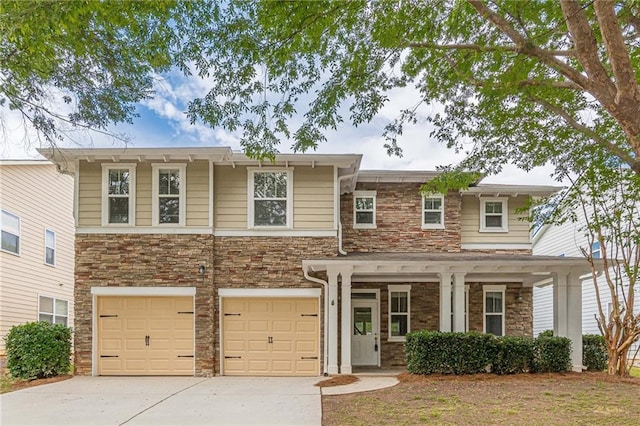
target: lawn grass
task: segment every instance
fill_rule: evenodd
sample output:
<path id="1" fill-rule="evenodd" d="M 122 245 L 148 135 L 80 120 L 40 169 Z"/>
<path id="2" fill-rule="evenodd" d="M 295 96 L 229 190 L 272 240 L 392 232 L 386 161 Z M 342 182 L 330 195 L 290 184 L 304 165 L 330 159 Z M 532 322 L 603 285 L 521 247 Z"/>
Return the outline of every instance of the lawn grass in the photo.
<path id="1" fill-rule="evenodd" d="M 630 369 L 630 373 L 631 377 L 638 378 L 640 378 L 640 367 L 633 367 Z"/>

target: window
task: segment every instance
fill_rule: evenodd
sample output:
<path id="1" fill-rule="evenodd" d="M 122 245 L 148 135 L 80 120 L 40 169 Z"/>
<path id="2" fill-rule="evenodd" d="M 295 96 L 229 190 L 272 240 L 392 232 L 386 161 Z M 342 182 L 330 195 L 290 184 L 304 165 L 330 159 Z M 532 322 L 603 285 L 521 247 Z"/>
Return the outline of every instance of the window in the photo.
<path id="1" fill-rule="evenodd" d="M 134 225 L 135 203 L 135 164 L 103 164 L 103 180 L 102 221 L 103 225 Z"/>
<path id="2" fill-rule="evenodd" d="M 354 191 L 354 228 L 367 229 L 367 228 L 371 229 L 376 228 L 376 191 Z"/>
<path id="3" fill-rule="evenodd" d="M 465 285 L 464 300 L 464 304 L 465 332 L 469 331 L 469 322 L 468 318 L 469 304 L 469 285 Z M 452 286 L 451 297 L 451 329 L 453 332 L 454 326 L 454 315 L 453 311 L 454 307 L 454 297 L 453 288 Z"/>
<path id="4" fill-rule="evenodd" d="M 422 208 L 423 212 L 422 216 L 422 229 L 444 229 L 444 196 L 436 194 L 434 195 L 424 196 L 422 199 Z"/>
<path id="5" fill-rule="evenodd" d="M 507 201 L 505 198 L 487 198 L 485 199 L 481 199 L 480 208 L 481 223 L 480 224 L 480 232 L 508 232 L 508 221 L 507 214 L 508 210 Z"/>
<path id="6" fill-rule="evenodd" d="M 410 330 L 410 285 L 388 285 L 389 297 L 389 341 L 405 341 L 405 336 Z"/>
<path id="7" fill-rule="evenodd" d="M 249 169 L 249 213 L 248 224 L 250 228 L 257 227 L 292 227 L 293 192 L 292 169 L 284 169 L 264 171 L 265 170 L 253 170 Z"/>
<path id="8" fill-rule="evenodd" d="M 595 259 L 600 259 L 601 257 L 601 248 L 600 243 L 596 241 L 591 246 L 591 250 L 592 258 Z"/>
<path id="9" fill-rule="evenodd" d="M 153 179 L 152 184 L 153 200 L 152 213 L 154 225 L 163 225 L 184 226 L 185 222 L 185 215 L 186 203 L 185 199 L 186 191 L 186 164 L 165 164 L 152 164 Z"/>
<path id="10" fill-rule="evenodd" d="M 499 336 L 504 335 L 505 311 L 505 286 L 483 286 L 484 300 L 484 333 L 490 333 Z"/>
<path id="11" fill-rule="evenodd" d="M 56 236 L 55 232 L 45 228 L 45 264 L 52 266 L 56 265 L 55 264 L 55 254 Z"/>
<path id="12" fill-rule="evenodd" d="M 1 250 L 15 254 L 20 254 L 20 218 L 2 209 L 0 221 L 1 233 Z"/>
<path id="13" fill-rule="evenodd" d="M 39 296 L 39 312 L 38 321 L 42 321 L 54 324 L 61 324 L 67 326 L 68 324 L 68 301 L 44 296 Z"/>

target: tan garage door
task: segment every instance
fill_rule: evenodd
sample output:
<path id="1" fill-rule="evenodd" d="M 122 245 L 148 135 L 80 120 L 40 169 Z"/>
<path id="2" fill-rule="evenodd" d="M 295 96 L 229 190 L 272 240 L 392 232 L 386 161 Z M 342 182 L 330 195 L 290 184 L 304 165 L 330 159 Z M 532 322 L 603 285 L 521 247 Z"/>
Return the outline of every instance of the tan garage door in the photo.
<path id="1" fill-rule="evenodd" d="M 317 298 L 223 298 L 222 306 L 223 352 L 223 375 L 272 376 L 315 376 L 319 374 L 319 322 Z"/>
<path id="2" fill-rule="evenodd" d="M 98 299 L 98 375 L 194 375 L 194 306 L 193 297 L 128 297 L 102 296 Z"/>

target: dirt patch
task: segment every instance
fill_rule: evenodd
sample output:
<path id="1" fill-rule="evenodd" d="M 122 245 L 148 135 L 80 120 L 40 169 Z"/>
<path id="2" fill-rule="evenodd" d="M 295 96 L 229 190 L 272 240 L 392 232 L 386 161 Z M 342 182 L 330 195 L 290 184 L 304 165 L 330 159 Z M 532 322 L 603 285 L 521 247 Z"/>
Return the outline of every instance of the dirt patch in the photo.
<path id="1" fill-rule="evenodd" d="M 351 375 L 338 375 L 340 376 L 335 376 L 325 380 L 319 382 L 315 384 L 315 386 L 322 387 L 331 387 L 351 384 L 359 381 L 358 377 Z"/>
<path id="2" fill-rule="evenodd" d="M 425 376 L 403 373 L 398 376 L 400 383 L 394 387 L 363 393 L 322 397 L 323 411 L 323 425 L 343 425 L 360 424 L 365 425 L 388 424 L 400 425 L 431 424 L 522 424 L 544 425 L 567 424 L 636 424 L 640 414 L 640 379 L 611 377 L 603 373 L 527 374 L 498 376 L 491 374 L 460 376 L 441 375 Z"/>
<path id="3" fill-rule="evenodd" d="M 3 386 L 3 393 L 5 393 L 41 385 L 53 383 L 61 381 L 67 380 L 73 377 L 72 375 L 61 375 L 55 377 L 39 379 L 27 380 L 20 380 L 16 379 L 12 380 L 5 385 L 7 386 Z"/>

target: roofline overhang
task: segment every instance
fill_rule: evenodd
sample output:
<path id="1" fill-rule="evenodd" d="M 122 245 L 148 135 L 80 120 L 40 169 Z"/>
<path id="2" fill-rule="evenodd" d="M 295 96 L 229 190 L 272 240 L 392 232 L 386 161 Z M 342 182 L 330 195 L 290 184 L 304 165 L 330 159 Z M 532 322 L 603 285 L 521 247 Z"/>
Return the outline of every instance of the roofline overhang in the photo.
<path id="1" fill-rule="evenodd" d="M 264 159 L 253 159 L 240 152 L 233 152 L 229 157 L 219 161 L 222 165 L 241 166 L 253 166 L 262 167 L 283 166 L 287 167 L 292 166 L 301 165 L 314 167 L 319 166 L 336 166 L 340 169 L 345 169 L 344 174 L 348 174 L 353 173 L 358 170 L 362 159 L 362 154 L 276 154 L 274 160 Z"/>
<path id="2" fill-rule="evenodd" d="M 539 196 L 549 196 L 565 188 L 558 186 L 528 185 L 501 185 L 481 184 L 483 185 L 473 186 L 460 191 L 461 195 L 482 197 L 483 196 L 491 196 L 495 197 L 504 196 L 516 196 L 520 195 Z"/>

